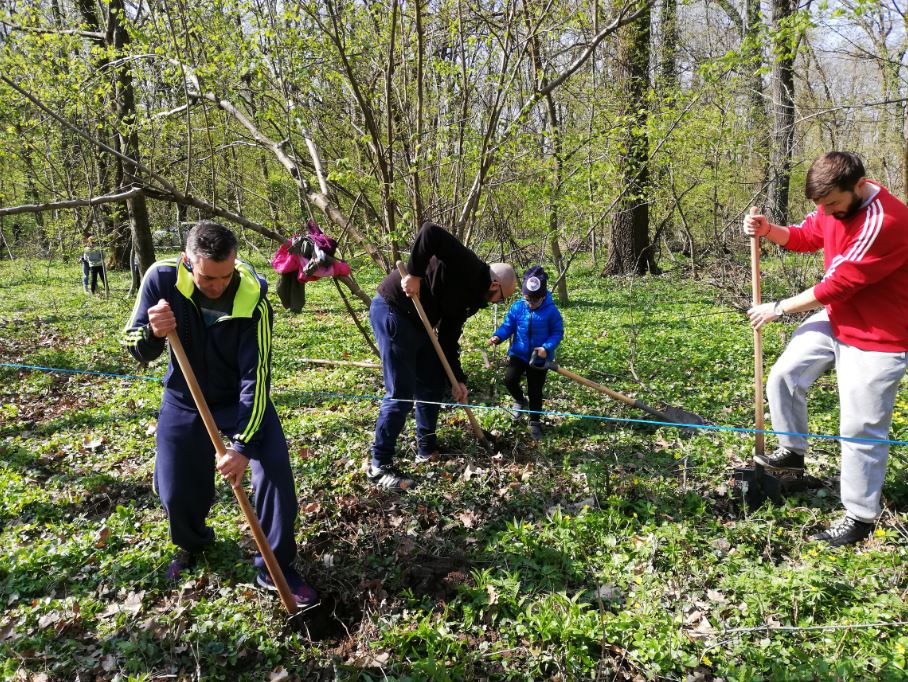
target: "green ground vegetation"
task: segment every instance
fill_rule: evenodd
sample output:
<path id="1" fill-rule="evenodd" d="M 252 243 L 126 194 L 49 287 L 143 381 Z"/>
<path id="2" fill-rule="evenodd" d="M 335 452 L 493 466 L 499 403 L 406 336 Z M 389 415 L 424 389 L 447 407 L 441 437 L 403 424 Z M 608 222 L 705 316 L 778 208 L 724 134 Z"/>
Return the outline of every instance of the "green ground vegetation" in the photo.
<path id="1" fill-rule="evenodd" d="M 110 298 L 83 295 L 76 262 L 0 262 L 0 362 L 128 375 L 132 378 L 0 368 L 0 678 L 150 680 L 159 678 L 413 680 L 717 679 L 731 680 L 906 679 L 908 641 L 906 595 L 908 483 L 904 448 L 894 447 L 885 489 L 886 511 L 873 539 L 858 548 L 828 550 L 807 542 L 809 533 L 838 514 L 836 441 L 814 441 L 808 467 L 824 484 L 789 497 L 783 506 L 746 511 L 737 506 L 730 471 L 750 459 L 752 436 L 723 430 L 696 431 L 628 422 L 643 415 L 556 375 L 548 377 L 545 438 L 536 444 L 504 408 L 511 403 L 502 385 L 504 351 L 480 353 L 494 326 L 491 308 L 470 319 L 462 344 L 477 416 L 500 440 L 496 455 L 479 449 L 461 412 L 444 410 L 441 435 L 449 458 L 415 470 L 422 485 L 407 495 L 375 491 L 362 475 L 383 383 L 377 369 L 310 364 L 307 358 L 374 361 L 329 282 L 309 285 L 307 309 L 294 317 L 276 306 L 273 397 L 287 432 L 300 503 L 298 534 L 302 569 L 336 607 L 327 627 L 310 633 L 287 627 L 278 600 L 253 588 L 252 543 L 229 489 L 222 481 L 210 519 L 218 541 L 183 585 L 168 584 L 163 573 L 172 553 L 162 509 L 151 488 L 157 407 L 163 363 L 139 368 L 117 343 L 130 309 L 125 274 L 112 273 Z M 680 405 L 726 427 L 752 425 L 752 337 L 740 310 L 750 291 L 718 287 L 708 272 L 695 280 L 670 273 L 638 280 L 600 279 L 589 265 L 574 272 L 560 362 L 568 369 L 654 404 Z M 824 377 L 811 394 L 811 431 L 835 434 L 838 416 L 834 378 Z M 768 329 L 764 341 L 768 368 L 795 325 L 791 320 Z M 899 397 L 893 437 L 908 438 L 908 400 Z M 413 467 L 412 421 L 401 441 L 400 463 Z M 373 291 L 379 275 L 356 263 L 365 290 Z"/>

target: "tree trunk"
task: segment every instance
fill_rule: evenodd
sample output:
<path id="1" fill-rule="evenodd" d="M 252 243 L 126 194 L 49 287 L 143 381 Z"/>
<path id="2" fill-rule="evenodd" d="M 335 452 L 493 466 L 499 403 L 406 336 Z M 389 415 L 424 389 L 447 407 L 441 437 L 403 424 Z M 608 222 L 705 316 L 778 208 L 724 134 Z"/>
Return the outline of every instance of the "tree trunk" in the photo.
<path id="1" fill-rule="evenodd" d="M 622 91 L 620 96 L 623 103 L 622 118 L 624 122 L 623 146 L 626 151 L 622 163 L 624 174 L 624 192 L 617 204 L 608 245 L 608 259 L 602 275 L 631 274 L 639 275 L 658 271 L 649 239 L 649 210 L 648 195 L 649 173 L 649 154 L 647 130 L 647 102 L 650 49 L 650 11 L 646 10 L 639 18 L 619 29 L 619 66 Z"/>
<path id="2" fill-rule="evenodd" d="M 548 224 L 549 240 L 555 272 L 561 273 L 565 267 L 559 240 L 560 220 L 560 205 L 563 189 L 563 169 L 564 165 L 563 144 L 563 134 L 561 120 L 551 90 L 545 95 L 547 119 L 547 127 L 551 140 L 551 154 L 554 165 L 552 188 L 548 203 L 549 225 Z M 543 64 L 540 42 L 534 34 L 530 42 L 531 54 L 537 76 L 537 88 L 544 91 L 549 82 Z M 566 277 L 559 277 L 557 285 L 559 305 L 565 306 L 569 303 Z M 528 30 L 532 30 L 532 21 L 526 12 L 524 16 Z M 542 142 L 544 154 L 546 149 L 546 140 L 544 135 Z"/>
<path id="3" fill-rule="evenodd" d="M 790 184 L 792 150 L 794 130 L 794 60 L 797 43 L 796 37 L 791 35 L 791 29 L 780 29 L 781 23 L 792 14 L 795 8 L 794 0 L 773 0 L 773 21 L 776 37 L 774 48 L 775 58 L 772 83 L 773 109 L 772 177 L 769 185 L 768 210 L 771 222 L 785 225 L 788 221 L 788 208 Z"/>
<path id="4" fill-rule="evenodd" d="M 22 159 L 26 168 L 25 178 L 26 184 L 26 193 L 27 199 L 33 203 L 39 203 L 41 198 L 34 180 L 38 175 L 31 156 L 31 150 L 27 148 L 27 150 L 23 155 Z M 49 241 L 45 226 L 44 214 L 39 212 L 35 214 L 34 219 L 38 234 L 37 233 L 38 242 L 45 251 L 49 248 Z M 23 129 L 19 122 L 15 122 L 14 125 L 17 135 L 21 139 L 25 139 Z"/>
<path id="5" fill-rule="evenodd" d="M 763 80 L 761 72 L 763 64 L 763 54 L 760 48 L 752 48 L 747 66 L 747 92 L 750 138 L 753 142 L 750 150 L 752 167 L 757 176 L 758 186 L 764 188 L 768 179 L 770 154 L 769 129 L 766 111 Z M 762 27 L 762 21 L 760 0 L 745 0 L 744 15 L 745 24 L 742 42 L 762 46 L 763 42 L 759 38 Z"/>
<path id="6" fill-rule="evenodd" d="M 662 0 L 661 7 L 661 15 L 662 39 L 659 51 L 659 74 L 663 87 L 670 88 L 677 86 L 677 52 L 679 40 L 677 10 L 677 0 Z"/>
<path id="7" fill-rule="evenodd" d="M 130 267 L 131 255 L 135 248 L 142 274 L 155 260 L 145 195 L 139 194 L 120 205 L 114 205 L 105 216 L 108 232 L 110 249 L 109 262 L 112 267 Z M 133 82 L 128 62 L 121 62 L 115 71 L 115 94 L 110 106 L 115 113 L 117 128 L 110 136 L 111 147 L 135 160 L 140 161 L 138 136 L 135 130 L 136 110 Z M 129 35 L 120 22 L 120 17 L 125 15 L 124 0 L 111 0 L 108 7 L 107 25 L 103 24 L 98 13 L 96 4 L 90 0 L 79 0 L 79 10 L 84 20 L 92 30 L 104 34 L 104 38 L 93 39 L 105 52 L 112 47 L 120 55 L 129 41 Z M 123 190 L 125 186 L 134 182 L 134 169 L 126 165 L 121 159 L 116 159 L 115 164 L 113 189 L 106 183 L 106 172 L 102 172 L 101 183 L 103 190 Z M 99 60 L 99 69 L 106 67 L 110 62 L 106 56 Z M 99 160 L 99 168 L 104 168 L 107 161 Z M 128 221 L 129 229 L 122 229 Z"/>
<path id="8" fill-rule="evenodd" d="M 142 193 L 127 200 L 127 210 L 129 221 L 129 239 L 117 240 L 112 246 L 114 264 L 121 267 L 130 267 L 130 258 L 133 248 L 137 256 L 140 272 L 144 273 L 155 261 L 155 253 L 150 229 L 146 198 Z M 136 116 L 135 93 L 129 62 L 117 67 L 117 98 L 116 102 L 118 129 L 121 146 L 127 156 L 137 161 L 141 161 L 139 139 L 136 130 Z M 130 37 L 118 18 L 125 15 L 124 0 L 110 0 L 108 35 L 112 36 L 113 46 L 119 54 L 124 53 Z M 130 184 L 141 181 L 133 176 L 134 168 L 124 168 L 126 182 Z"/>

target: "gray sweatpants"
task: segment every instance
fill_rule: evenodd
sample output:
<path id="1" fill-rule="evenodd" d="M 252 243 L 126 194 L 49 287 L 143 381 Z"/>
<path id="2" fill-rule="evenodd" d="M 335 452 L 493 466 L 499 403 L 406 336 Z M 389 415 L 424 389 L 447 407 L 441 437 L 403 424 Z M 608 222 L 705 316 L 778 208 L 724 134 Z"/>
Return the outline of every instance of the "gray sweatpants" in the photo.
<path id="1" fill-rule="evenodd" d="M 833 336 L 827 313 L 823 310 L 811 316 L 798 327 L 786 349 L 772 368 L 767 383 L 767 393 L 773 430 L 806 434 L 808 427 L 806 394 L 809 388 L 820 375 L 834 366 L 836 370 L 840 404 L 840 435 L 844 437 L 886 439 L 889 433 L 894 403 L 900 381 L 905 372 L 908 352 L 893 353 L 862 350 L 842 343 Z M 880 498 L 888 460 L 889 444 L 841 441 L 841 456 L 840 495 L 848 517 L 861 521 L 874 522 L 881 512 Z M 779 435 L 778 439 L 781 446 L 803 452 L 807 450 L 807 437 Z"/>

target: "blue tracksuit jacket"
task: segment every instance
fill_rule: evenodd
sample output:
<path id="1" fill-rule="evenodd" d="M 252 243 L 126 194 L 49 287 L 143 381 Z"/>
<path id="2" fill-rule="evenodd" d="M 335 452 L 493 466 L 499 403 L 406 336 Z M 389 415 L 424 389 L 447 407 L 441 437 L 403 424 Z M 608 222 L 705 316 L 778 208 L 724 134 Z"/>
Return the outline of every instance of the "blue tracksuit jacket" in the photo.
<path id="1" fill-rule="evenodd" d="M 146 363 L 159 357 L 165 349 L 165 339 L 154 337 L 149 331 L 147 310 L 161 299 L 167 300 L 177 320 L 177 331 L 207 402 L 213 411 L 222 406 L 235 405 L 237 409 L 232 447 L 246 457 L 257 460 L 260 429 L 269 403 L 273 312 L 266 298 L 267 284 L 250 265 L 236 261 L 240 282 L 235 293 L 231 311 L 209 327 L 205 326 L 202 316 L 193 299 L 195 287 L 191 274 L 179 258 L 156 261 L 145 274 L 138 299 L 123 334 L 123 343 L 137 360 Z M 188 386 L 175 359 L 172 355 L 164 380 L 165 400 L 193 410 L 195 406 Z"/>
<path id="2" fill-rule="evenodd" d="M 502 324 L 493 334 L 503 341 L 514 335 L 508 353 L 529 363 L 534 348 L 544 347 L 548 354 L 548 359 L 555 361 L 555 350 L 564 336 L 564 328 L 562 316 L 554 302 L 550 292 L 547 292 L 545 300 L 539 308 L 532 310 L 524 299 L 517 300 L 509 309 Z"/>

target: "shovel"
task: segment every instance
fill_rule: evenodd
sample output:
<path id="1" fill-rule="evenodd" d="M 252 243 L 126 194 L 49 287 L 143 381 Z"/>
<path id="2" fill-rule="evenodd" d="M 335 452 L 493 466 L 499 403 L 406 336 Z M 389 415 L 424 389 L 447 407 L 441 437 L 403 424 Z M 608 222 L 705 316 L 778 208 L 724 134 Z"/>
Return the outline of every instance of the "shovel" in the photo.
<path id="1" fill-rule="evenodd" d="M 706 425 L 706 420 L 700 416 L 677 407 L 667 406 L 661 411 L 646 404 L 638 399 L 635 399 L 578 375 L 561 367 L 554 362 L 546 360 L 544 368 L 551 369 L 564 376 L 578 383 L 594 389 L 608 396 L 613 399 L 644 411 L 664 422 L 689 425 Z M 530 364 L 534 365 L 537 357 L 534 351 Z"/>
<path id="2" fill-rule="evenodd" d="M 264 560 L 270 576 L 279 593 L 281 601 L 291 617 L 297 613 L 298 606 L 285 577 L 277 561 L 246 494 L 240 483 L 233 483 L 232 489 L 252 532 L 256 545 Z M 167 338 L 189 387 L 195 403 L 217 453 L 218 460 L 227 453 L 218 429 L 176 331 L 167 333 Z"/>
<path id="3" fill-rule="evenodd" d="M 452 386 L 456 386 L 458 382 L 439 342 L 435 331 L 427 317 L 418 296 L 411 299 L 428 334 L 438 356 L 445 370 L 448 379 Z M 477 439 L 486 450 L 491 452 L 493 447 L 490 439 L 481 427 L 471 409 L 467 406 L 463 406 L 472 429 Z M 409 275 L 403 261 L 397 261 L 396 266 L 402 277 Z"/>
<path id="4" fill-rule="evenodd" d="M 776 504 L 781 504 L 781 484 L 779 479 L 766 473 L 765 468 L 755 460 L 752 468 L 737 468 L 734 473 L 735 485 L 742 495 L 745 506 L 751 509 L 759 508 L 767 499 Z M 755 329 L 753 333 L 754 339 L 754 385 L 755 435 L 754 452 L 756 456 L 763 456 L 764 450 L 763 363 L 761 330 Z M 752 304 L 758 306 L 761 302 L 760 253 L 760 237 L 754 236 L 751 243 Z M 751 207 L 750 212 L 752 216 L 756 213 L 756 207 Z"/>

